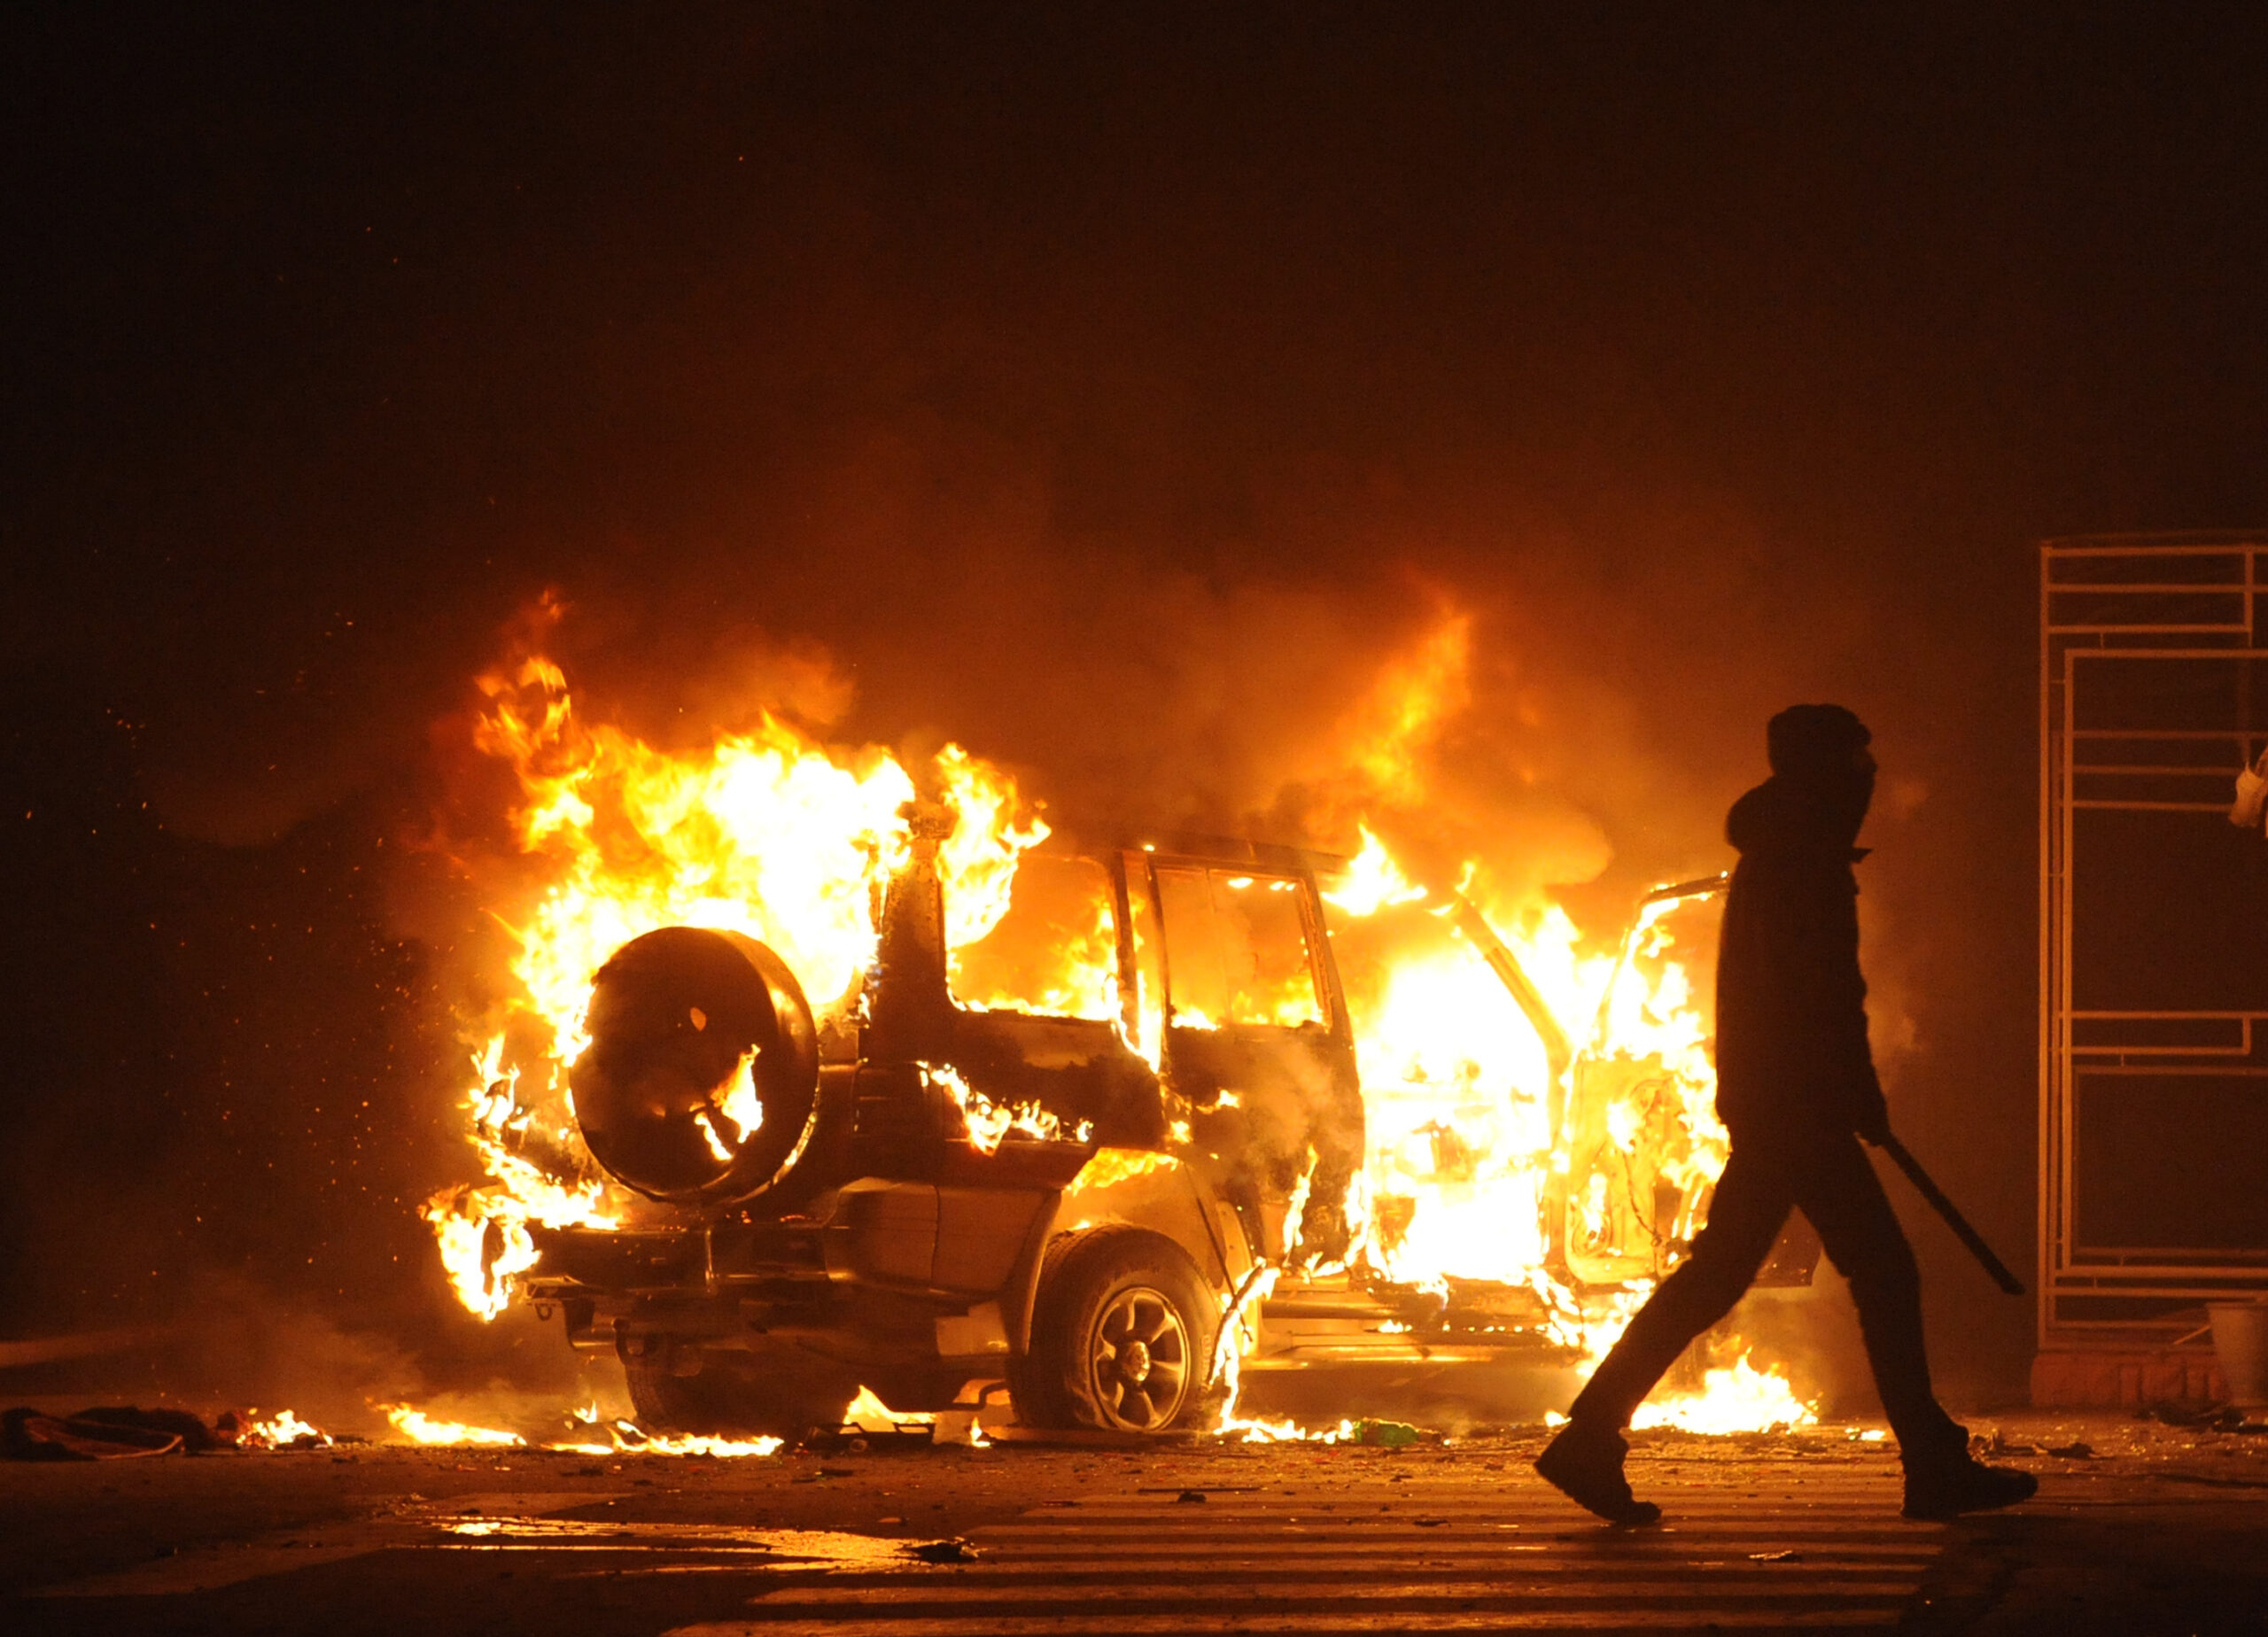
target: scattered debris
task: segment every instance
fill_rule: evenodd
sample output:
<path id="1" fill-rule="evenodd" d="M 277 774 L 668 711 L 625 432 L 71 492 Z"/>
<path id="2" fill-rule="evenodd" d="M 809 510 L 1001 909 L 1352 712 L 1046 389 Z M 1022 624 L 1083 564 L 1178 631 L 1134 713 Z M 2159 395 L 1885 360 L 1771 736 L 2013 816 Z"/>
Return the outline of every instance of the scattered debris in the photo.
<path id="1" fill-rule="evenodd" d="M 2229 1414 L 2232 1408 L 2224 1402 L 2215 1401 L 2202 1405 L 2178 1401 L 2163 1401 L 2142 1406 L 2134 1413 L 2137 1420 L 2156 1421 L 2167 1425 L 2184 1429 L 2212 1427 Z"/>
<path id="2" fill-rule="evenodd" d="M 958 1537 L 916 1545 L 908 1548 L 911 1556 L 922 1562 L 937 1564 L 959 1563 L 975 1561 L 980 1555 L 975 1548 L 965 1540 Z"/>
<path id="3" fill-rule="evenodd" d="M 183 1410 L 128 1407 L 99 1407 L 80 1410 L 68 1418 L 72 1422 L 178 1436 L 185 1451 L 198 1453 L 221 1446 L 227 1440 L 206 1427 L 198 1416 Z"/>
<path id="4" fill-rule="evenodd" d="M 2239 1432 L 2257 1432 L 2268 1431 L 2268 1423 L 2249 1420 L 2245 1411 L 2234 1404 L 2217 1401 L 2202 1406 L 2166 1403 L 2148 1406 L 2137 1412 L 2137 1419 L 2159 1421 L 2167 1425 L 2187 1430 Z"/>
<path id="5" fill-rule="evenodd" d="M 1981 1455 L 1998 1456 L 2032 1455 L 2039 1453 L 2039 1446 L 2027 1443 L 2016 1443 L 2008 1441 L 2000 1429 L 1996 1427 L 1988 1437 L 1978 1435 L 1971 1439 L 1972 1448 Z"/>
<path id="6" fill-rule="evenodd" d="M 880 1431 L 868 1431 L 850 1427 L 833 1429 L 813 1427 L 801 1439 L 799 1447 L 814 1455 L 852 1455 L 927 1447 L 938 1441 L 932 1426 L 923 1423 Z M 967 1445 L 973 1441 L 969 1436 L 952 1440 Z"/>
<path id="7" fill-rule="evenodd" d="M 1428 1435 L 1411 1424 L 1385 1420 L 1364 1420 L 1356 1424 L 1355 1441 L 1371 1447 L 1393 1448 L 1416 1444 Z"/>
<path id="8" fill-rule="evenodd" d="M 181 1449 L 183 1439 L 176 1433 L 160 1433 L 136 1428 L 115 1427 L 92 1421 L 49 1417 L 21 1409 L 10 1411 L 0 1424 L 0 1450 L 8 1459 L 31 1461 L 66 1461 L 160 1455 Z"/>
<path id="9" fill-rule="evenodd" d="M 206 1426 L 198 1417 L 185 1411 L 125 1407 L 93 1407 L 66 1416 L 50 1416 L 26 1406 L 8 1410 L 0 1419 L 0 1458 L 24 1461 L 57 1461 L 127 1458 L 182 1452 L 201 1453 L 227 1447 L 234 1439 Z"/>
<path id="10" fill-rule="evenodd" d="M 1261 1486 L 1248 1484 L 1211 1484 L 1203 1486 L 1200 1493 L 1256 1493 Z M 1141 1486 L 1135 1492 L 1139 1494 L 1173 1494 L 1177 1495 L 1193 1492 L 1181 1486 Z"/>

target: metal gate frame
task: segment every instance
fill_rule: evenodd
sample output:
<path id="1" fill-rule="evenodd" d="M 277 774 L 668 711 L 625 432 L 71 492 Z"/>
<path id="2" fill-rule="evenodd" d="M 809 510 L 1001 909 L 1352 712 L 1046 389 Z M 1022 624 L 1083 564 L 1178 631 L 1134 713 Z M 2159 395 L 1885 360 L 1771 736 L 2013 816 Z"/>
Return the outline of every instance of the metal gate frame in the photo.
<path id="1" fill-rule="evenodd" d="M 2196 1326 L 2195 1303 L 2268 1292 L 2268 1247 L 2085 1247 L 2079 1243 L 2074 1112 L 2078 1073 L 2257 1076 L 2268 1096 L 2268 1011 L 2079 1012 L 2072 1005 L 2072 842 L 2075 814 L 2084 809 L 2226 813 L 2237 767 L 2250 764 L 2268 741 L 2268 700 L 2244 702 L 2241 722 L 2163 730 L 2079 729 L 2071 718 L 2080 665 L 2124 659 L 2268 658 L 2268 531 L 2092 536 L 2045 540 L 2041 545 L 2040 833 L 2039 1344 L 2158 1343 Z M 2170 1043 L 2183 1023 L 2226 1028 L 2223 1043 Z M 2226 761 L 2207 765 L 2212 741 L 2226 741 Z M 2093 740 L 2113 753 L 2108 760 L 2089 758 Z"/>

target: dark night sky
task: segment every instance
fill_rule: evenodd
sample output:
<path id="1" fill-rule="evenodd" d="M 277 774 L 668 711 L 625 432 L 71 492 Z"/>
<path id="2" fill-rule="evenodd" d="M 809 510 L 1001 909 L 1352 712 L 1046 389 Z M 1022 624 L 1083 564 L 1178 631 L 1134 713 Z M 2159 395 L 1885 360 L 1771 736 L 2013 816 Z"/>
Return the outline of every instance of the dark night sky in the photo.
<path id="1" fill-rule="evenodd" d="M 1878 989 L 1897 998 L 1899 1117 L 2020 1263 L 2032 1233 L 2035 539 L 2056 532 L 2252 524 L 2268 516 L 2260 266 L 2268 249 L 2268 26 L 2249 8 L 1351 7 L 776 7 L 642 14 L 542 7 L 16 9 L 5 22 L 7 351 L 0 368 L 0 862 L 8 892 L 0 1028 L 0 1334 L 179 1311 L 221 1280 L 407 1336 L 437 1303 L 413 1201 L 462 1168 L 447 1144 L 452 945 L 470 910 L 411 848 L 439 798 L 433 734 L 517 609 L 561 586 L 575 672 L 650 732 L 700 733 L 814 644 L 857 684 L 839 736 L 922 744 L 957 735 L 1069 805 L 1231 821 L 1268 805 L 1303 740 L 1445 594 L 1476 613 L 1475 711 L 1449 751 L 1474 810 L 1596 826 L 1615 850 L 1590 908 L 1678 869 L 1718 867 L 1721 808 L 1760 772 L 1761 718 L 1793 697 L 1840 696 L 1876 722 L 1891 803 L 1868 876 Z M 2021 1381 L 2029 1319 L 1984 1305 L 1947 1241 L 1920 1234 L 1944 1354 L 1984 1394 Z"/>

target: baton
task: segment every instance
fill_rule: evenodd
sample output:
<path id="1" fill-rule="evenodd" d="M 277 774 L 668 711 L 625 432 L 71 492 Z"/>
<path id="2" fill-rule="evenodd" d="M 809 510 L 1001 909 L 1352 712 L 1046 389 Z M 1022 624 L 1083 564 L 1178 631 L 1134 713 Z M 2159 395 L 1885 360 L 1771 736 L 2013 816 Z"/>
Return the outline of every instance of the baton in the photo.
<path id="1" fill-rule="evenodd" d="M 1972 1254 L 2002 1291 L 2014 1296 L 2025 1294 L 2025 1285 L 2011 1272 L 1938 1187 L 1915 1158 L 1895 1137 L 1885 1133 L 1879 1144 Z"/>

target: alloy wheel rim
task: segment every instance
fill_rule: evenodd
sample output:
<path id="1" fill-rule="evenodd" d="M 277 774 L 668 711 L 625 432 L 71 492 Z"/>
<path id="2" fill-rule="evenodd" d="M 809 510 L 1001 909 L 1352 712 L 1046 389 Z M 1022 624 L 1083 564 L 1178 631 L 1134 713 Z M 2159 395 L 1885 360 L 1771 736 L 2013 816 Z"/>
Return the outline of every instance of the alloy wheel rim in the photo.
<path id="1" fill-rule="evenodd" d="M 1187 1329 L 1175 1304 L 1161 1292 L 1146 1287 L 1131 1287 L 1114 1294 L 1095 1323 L 1090 1354 L 1090 1373 L 1099 1406 L 1114 1426 L 1141 1432 L 1168 1426 L 1180 1412 L 1188 1390 L 1192 1350 Z"/>

